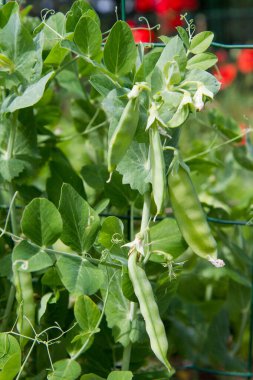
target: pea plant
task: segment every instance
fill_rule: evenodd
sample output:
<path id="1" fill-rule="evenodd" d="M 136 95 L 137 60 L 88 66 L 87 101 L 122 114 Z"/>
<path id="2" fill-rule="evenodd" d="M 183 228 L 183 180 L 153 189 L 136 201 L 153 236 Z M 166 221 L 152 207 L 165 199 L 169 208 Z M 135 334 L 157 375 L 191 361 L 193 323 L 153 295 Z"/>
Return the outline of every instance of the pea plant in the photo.
<path id="1" fill-rule="evenodd" d="M 206 31 L 195 35 L 192 23 L 186 20 L 187 28 L 178 27 L 176 37 L 161 37 L 164 47 L 136 46 L 130 27 L 123 21 L 117 21 L 108 32 L 102 33 L 99 18 L 87 1 L 76 0 L 66 15 L 45 10 L 39 19 L 29 17 L 29 9 L 20 10 L 17 2 L 12 1 L 0 7 L 0 90 L 2 99 L 0 113 L 0 197 L 1 201 L 0 278 L 1 290 L 0 379 L 132 380 L 170 378 L 175 372 L 174 359 L 178 352 L 185 356 L 186 346 L 178 347 L 176 342 L 188 338 L 189 330 L 183 328 L 182 316 L 189 311 L 183 305 L 182 288 L 188 272 L 204 265 L 207 275 L 222 281 L 225 275 L 224 261 L 217 256 L 217 238 L 225 244 L 227 234 L 211 230 L 191 178 L 190 169 L 179 150 L 179 138 L 188 128 L 187 120 L 195 124 L 206 102 L 212 100 L 221 86 L 208 69 L 218 61 L 215 55 L 207 51 L 213 39 L 213 33 Z M 232 279 L 246 286 L 244 281 L 227 269 Z M 212 282 L 206 301 L 210 306 Z M 199 278 L 193 273 L 191 278 L 195 285 Z M 196 348 L 192 342 L 191 350 L 197 358 Z M 241 138 L 236 128 L 234 139 Z M 216 316 L 214 311 L 205 321 Z M 217 313 L 222 309 L 215 304 Z M 181 316 L 176 317 L 176 309 Z"/>

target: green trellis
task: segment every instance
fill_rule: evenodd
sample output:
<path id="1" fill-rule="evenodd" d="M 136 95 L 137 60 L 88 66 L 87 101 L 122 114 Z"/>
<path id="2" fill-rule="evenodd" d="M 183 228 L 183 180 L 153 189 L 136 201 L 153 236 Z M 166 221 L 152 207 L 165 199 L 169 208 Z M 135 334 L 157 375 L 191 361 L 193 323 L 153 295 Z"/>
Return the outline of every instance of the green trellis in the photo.
<path id="1" fill-rule="evenodd" d="M 251 291 L 250 313 L 249 340 L 248 351 L 247 368 L 248 372 L 225 371 L 199 367 L 195 365 L 188 365 L 182 366 L 177 368 L 177 370 L 194 370 L 199 372 L 203 372 L 214 375 L 232 377 L 239 377 L 246 378 L 249 380 L 253 379 L 253 266 L 252 264 L 251 275 L 251 284 L 252 282 Z M 213 42 L 211 46 L 227 49 L 253 49 L 253 44 L 226 44 L 217 42 Z M 208 218 L 209 222 L 226 225 L 248 226 L 253 224 L 246 221 L 239 221 L 227 220 L 212 218 Z M 125 21 L 126 19 L 126 0 L 121 0 L 121 19 Z M 166 46 L 162 43 L 148 43 L 147 45 L 151 47 L 161 47 Z M 129 220 L 130 216 L 116 215 L 120 218 Z M 159 376 L 157 372 L 154 376 Z M 253 258 L 253 252 L 252 254 L 252 260 Z"/>

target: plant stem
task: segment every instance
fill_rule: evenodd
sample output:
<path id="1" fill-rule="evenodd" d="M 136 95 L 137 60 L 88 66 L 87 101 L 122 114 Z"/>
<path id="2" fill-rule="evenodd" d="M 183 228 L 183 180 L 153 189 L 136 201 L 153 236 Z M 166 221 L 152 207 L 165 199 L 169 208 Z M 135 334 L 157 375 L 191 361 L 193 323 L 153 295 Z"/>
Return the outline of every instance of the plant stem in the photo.
<path id="1" fill-rule="evenodd" d="M 150 214 L 150 201 L 151 199 L 149 191 L 144 194 L 144 200 L 142 216 L 141 224 L 141 228 L 140 232 L 144 235 L 149 224 Z"/>
<path id="2" fill-rule="evenodd" d="M 15 192 L 12 183 L 9 183 L 9 190 L 11 202 L 10 203 L 10 212 L 11 228 L 14 235 L 18 235 L 18 231 L 16 211 L 15 200 Z M 6 328 L 8 324 L 9 318 L 13 305 L 15 298 L 15 287 L 12 282 L 10 289 L 6 307 L 1 328 L 1 331 L 5 331 Z M 17 113 L 15 113 L 13 123 L 11 127 L 10 132 L 7 150 L 7 160 L 8 160 L 12 159 L 15 140 L 16 133 L 17 117 Z"/>

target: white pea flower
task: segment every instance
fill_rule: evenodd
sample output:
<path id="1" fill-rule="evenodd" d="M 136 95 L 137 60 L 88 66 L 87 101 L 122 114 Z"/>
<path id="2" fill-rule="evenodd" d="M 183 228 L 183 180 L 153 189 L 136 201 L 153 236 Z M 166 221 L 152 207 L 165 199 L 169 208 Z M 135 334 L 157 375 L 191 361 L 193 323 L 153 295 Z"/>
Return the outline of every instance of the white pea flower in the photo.
<path id="1" fill-rule="evenodd" d="M 144 250 L 143 241 L 140 237 L 141 236 L 136 235 L 135 240 L 126 244 L 122 245 L 122 247 L 130 247 L 129 254 L 133 251 L 135 250 L 143 256 L 145 256 Z"/>
<path id="2" fill-rule="evenodd" d="M 210 256 L 209 257 L 208 261 L 217 268 L 221 268 L 221 267 L 225 266 L 225 264 L 223 260 L 221 259 L 215 259 Z"/>
<path id="3" fill-rule="evenodd" d="M 193 101 L 191 96 L 189 92 L 188 91 L 184 91 L 184 94 L 182 99 L 179 105 L 178 109 L 182 109 L 185 105 L 193 105 Z"/>
<path id="4" fill-rule="evenodd" d="M 127 96 L 129 100 L 130 99 L 138 97 L 140 93 L 144 90 L 150 91 L 150 89 L 147 83 L 145 82 L 137 82 L 133 87 Z"/>
<path id="5" fill-rule="evenodd" d="M 204 96 L 208 98 L 213 99 L 214 94 L 209 90 L 202 84 L 200 85 L 199 85 L 193 97 L 193 100 L 195 108 L 199 111 L 203 109 L 204 105 Z"/>
<path id="6" fill-rule="evenodd" d="M 152 102 L 150 107 L 149 110 L 149 114 L 147 122 L 146 130 L 148 130 L 157 119 L 158 124 L 165 128 L 169 128 L 168 127 L 160 117 L 159 115 L 158 108 L 155 102 Z"/>

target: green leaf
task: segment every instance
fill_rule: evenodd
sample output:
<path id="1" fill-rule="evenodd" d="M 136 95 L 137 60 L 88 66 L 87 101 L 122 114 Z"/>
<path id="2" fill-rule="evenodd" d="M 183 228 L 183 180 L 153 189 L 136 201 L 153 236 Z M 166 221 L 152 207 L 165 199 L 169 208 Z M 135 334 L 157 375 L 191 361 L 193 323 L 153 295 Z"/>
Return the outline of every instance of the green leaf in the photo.
<path id="1" fill-rule="evenodd" d="M 7 2 L 6 4 L 1 6 L 0 11 L 0 28 L 4 28 L 7 23 L 9 20 L 12 14 L 20 12 L 19 11 L 19 6 L 17 2 Z"/>
<path id="2" fill-rule="evenodd" d="M 6 333 L 0 333 L 0 380 L 13 380 L 19 371 L 21 366 L 21 350 L 17 340 L 12 336 Z"/>
<path id="3" fill-rule="evenodd" d="M 54 370 L 54 371 L 50 373 L 47 377 L 48 380 L 60 380 L 58 379 L 74 380 L 78 378 L 81 374 L 81 366 L 75 361 L 71 359 L 63 359 L 54 363 L 53 362 Z"/>
<path id="4" fill-rule="evenodd" d="M 185 79 L 182 83 L 190 81 L 195 81 L 202 82 L 206 88 L 210 91 L 215 95 L 219 91 L 221 83 L 211 74 L 203 70 L 195 69 L 194 69 L 192 70 L 186 74 Z"/>
<path id="5" fill-rule="evenodd" d="M 111 204 L 121 210 L 128 208 L 131 201 L 135 200 L 138 194 L 136 191 L 131 190 L 130 186 L 122 184 L 122 177 L 119 173 L 115 171 L 113 174 L 111 179 L 109 183 L 105 183 L 105 194 L 104 192 L 105 197 L 109 198 L 111 202 Z"/>
<path id="6" fill-rule="evenodd" d="M 132 32 L 130 28 L 126 22 L 122 21 L 117 21 L 112 28 L 109 35 L 104 48 L 104 61 L 107 68 L 113 73 L 117 75 L 125 75 L 131 71 L 135 63 L 137 52 Z"/>
<path id="7" fill-rule="evenodd" d="M 74 313 L 76 320 L 82 329 L 83 333 L 87 334 L 91 334 L 95 333 L 95 331 L 96 327 L 101 315 L 100 310 L 99 310 L 97 305 L 91 300 L 91 298 L 85 295 L 84 295 L 77 297 L 74 308 Z"/>
<path id="8" fill-rule="evenodd" d="M 44 251 L 38 247 L 35 247 L 26 241 L 22 241 L 17 245 L 14 248 L 12 255 L 12 261 L 14 262 L 17 260 L 25 261 L 26 271 L 30 272 L 39 271 L 49 267 L 53 265 L 54 262 L 52 258 Z M 21 264 L 16 267 L 22 267 L 22 262 L 19 263 Z"/>
<path id="9" fill-rule="evenodd" d="M 196 54 L 202 53 L 208 49 L 211 44 L 214 37 L 214 35 L 212 32 L 208 31 L 203 31 L 194 36 L 190 43 L 189 50 L 191 53 Z"/>
<path id="10" fill-rule="evenodd" d="M 97 75 L 92 75 L 89 80 L 92 86 L 104 97 L 108 95 L 110 93 L 109 92 L 118 87 L 117 83 L 116 83 L 108 76 L 104 74 L 95 74 Z"/>
<path id="11" fill-rule="evenodd" d="M 187 245 L 183 239 L 181 233 L 175 220 L 171 218 L 167 218 L 162 221 L 154 224 L 150 229 L 150 239 L 151 245 L 150 249 L 152 253 L 153 251 L 152 259 L 160 261 L 158 260 L 160 255 L 170 258 L 170 257 L 174 259 L 185 251 L 187 247 Z"/>
<path id="12" fill-rule="evenodd" d="M 176 29 L 185 46 L 187 47 L 185 48 L 189 48 L 190 45 L 189 38 L 187 31 L 183 28 L 179 26 L 177 27 L 176 28 Z"/>
<path id="13" fill-rule="evenodd" d="M 86 183 L 91 187 L 99 191 L 104 190 L 105 183 L 108 178 L 108 172 L 106 167 L 102 165 L 91 164 L 89 165 L 85 165 L 81 170 L 81 174 Z"/>
<path id="14" fill-rule="evenodd" d="M 92 373 L 88 374 L 86 374 L 81 377 L 80 380 L 105 380 L 105 379 L 99 376 Z"/>
<path id="15" fill-rule="evenodd" d="M 4 277 L 11 278 L 12 274 L 12 264 L 11 255 L 9 254 L 2 257 L 1 256 L 0 263 L 0 277 Z"/>
<path id="16" fill-rule="evenodd" d="M 45 51 L 49 51 L 53 50 L 54 52 L 54 48 L 59 45 L 66 32 L 65 23 L 66 22 L 64 13 L 58 12 L 49 17 L 46 22 L 47 26 L 44 25 L 44 28 L 42 33 L 43 35 L 43 50 Z"/>
<path id="17" fill-rule="evenodd" d="M 177 36 L 171 38 L 164 48 L 161 55 L 156 64 L 156 67 L 160 69 L 163 73 L 164 66 L 170 61 L 176 60 L 178 64 L 180 71 L 182 74 L 184 73 L 187 61 L 186 53 L 182 40 Z"/>
<path id="18" fill-rule="evenodd" d="M 120 271 L 115 271 L 113 272 L 107 268 L 107 273 L 105 277 L 105 281 L 101 289 L 103 300 L 105 297 L 107 289 L 109 285 L 109 292 L 105 308 L 105 313 L 108 326 L 112 331 L 115 342 L 120 342 L 125 348 L 130 342 L 130 335 L 132 323 L 129 312 L 130 308 L 130 303 L 124 296 L 122 292 L 121 285 L 121 275 Z"/>
<path id="19" fill-rule="evenodd" d="M 161 54 L 162 49 L 156 49 L 156 48 L 151 50 L 146 54 L 144 55 L 143 60 L 137 71 L 135 75 L 134 81 L 137 82 L 146 81 L 148 76 L 150 75 L 154 68 Z"/>
<path id="20" fill-rule="evenodd" d="M 45 313 L 47 308 L 47 304 L 48 304 L 53 295 L 52 291 L 43 295 L 40 301 L 40 306 L 38 310 L 38 320 L 40 323 L 41 319 Z"/>
<path id="21" fill-rule="evenodd" d="M 35 198 L 28 204 L 24 210 L 21 222 L 22 232 L 35 243 L 41 246 L 47 246 L 53 244 L 60 237 L 62 230 L 62 222 L 61 217 L 59 212 L 56 208 L 53 203 L 44 198 Z"/>
<path id="22" fill-rule="evenodd" d="M 84 98 L 84 92 L 82 86 L 78 77 L 78 73 L 73 66 L 69 69 L 62 70 L 57 76 L 56 78 L 59 85 L 67 91 L 68 96 L 72 96 L 76 98 Z"/>
<path id="23" fill-rule="evenodd" d="M 47 181 L 46 187 L 49 198 L 54 204 L 58 206 L 62 187 L 63 183 L 68 183 L 77 191 L 80 196 L 84 197 L 86 196 L 84 188 L 83 182 L 61 151 L 57 151 L 55 156 L 54 154 L 52 160 L 49 165 L 51 176 Z"/>
<path id="24" fill-rule="evenodd" d="M 2 178 L 8 182 L 11 182 L 13 179 L 18 177 L 24 170 L 26 166 L 26 163 L 23 161 L 15 158 L 11 158 L 7 160 L 5 159 L 0 159 L 0 171 Z"/>
<path id="25" fill-rule="evenodd" d="M 72 32 L 74 31 L 77 24 L 81 17 L 86 14 L 90 11 L 92 11 L 96 16 L 97 23 L 99 24 L 100 21 L 99 18 L 94 11 L 89 3 L 85 0 L 76 0 L 72 5 L 66 16 L 66 29 L 67 33 Z"/>
<path id="26" fill-rule="evenodd" d="M 112 371 L 107 378 L 107 380 L 131 380 L 133 379 L 133 375 L 132 372 L 128 371 Z"/>
<path id="27" fill-rule="evenodd" d="M 218 59 L 216 55 L 211 53 L 201 53 L 194 56 L 188 60 L 186 69 L 187 68 L 189 70 L 195 69 L 206 70 L 208 69 L 217 63 Z"/>
<path id="28" fill-rule="evenodd" d="M 93 18 L 85 16 L 84 14 L 78 22 L 75 29 L 74 36 L 74 40 L 81 52 L 89 58 L 93 59 L 99 55 L 101 49 L 102 39 L 102 35 L 98 24 Z"/>
<path id="29" fill-rule="evenodd" d="M 71 247 L 74 250 L 81 253 L 86 252 L 90 249 L 94 242 L 100 225 L 100 220 L 97 214 L 81 196 L 68 184 L 63 184 L 60 199 L 59 208 L 63 221 L 63 231 L 60 239 L 67 245 Z"/>
<path id="30" fill-rule="evenodd" d="M 113 216 L 109 216 L 104 220 L 100 231 L 98 237 L 98 243 L 108 250 L 109 250 L 110 254 L 118 256 L 116 258 L 122 261 L 122 256 L 125 257 L 125 249 L 121 247 L 125 243 L 124 236 L 124 226 L 121 220 Z M 123 261 L 126 263 L 126 260 Z"/>
<path id="31" fill-rule="evenodd" d="M 66 288 L 71 294 L 80 295 L 86 294 L 89 295 L 94 294 L 100 287 L 103 282 L 103 272 L 98 268 L 85 259 L 79 259 L 68 257 L 60 257 L 57 261 L 57 267 L 59 271 L 60 277 L 63 283 Z"/>
<path id="32" fill-rule="evenodd" d="M 20 109 L 24 108 L 29 107 L 37 103 L 42 97 L 45 90 L 45 86 L 52 76 L 53 72 L 50 72 L 35 83 L 27 86 L 21 95 L 15 96 L 17 95 L 12 95 L 6 98 L 2 105 L 2 112 L 13 112 Z"/>
<path id="33" fill-rule="evenodd" d="M 117 167 L 117 171 L 123 176 L 122 184 L 129 184 L 132 189 L 137 190 L 142 195 L 150 189 L 149 183 L 151 180 L 150 175 L 150 171 L 148 153 L 148 149 L 146 144 L 138 144 L 137 142 L 133 141 L 125 155 Z"/>
<path id="34" fill-rule="evenodd" d="M 50 51 L 46 58 L 45 57 L 44 64 L 47 65 L 52 65 L 59 66 L 63 61 L 68 54 L 69 52 L 69 50 L 61 46 L 61 41 L 59 41 Z M 59 73 L 57 76 L 58 77 Z"/>
<path id="35" fill-rule="evenodd" d="M 33 40 L 29 32 L 22 24 L 20 20 L 19 11 L 18 13 L 14 7 L 14 11 L 2 29 L 0 29 L 0 52 L 5 55 L 8 60 L 13 63 L 12 70 L 16 73 L 18 78 L 21 83 L 31 83 L 37 80 L 41 73 L 42 65 L 41 48 L 37 44 L 37 39 Z"/>

